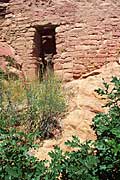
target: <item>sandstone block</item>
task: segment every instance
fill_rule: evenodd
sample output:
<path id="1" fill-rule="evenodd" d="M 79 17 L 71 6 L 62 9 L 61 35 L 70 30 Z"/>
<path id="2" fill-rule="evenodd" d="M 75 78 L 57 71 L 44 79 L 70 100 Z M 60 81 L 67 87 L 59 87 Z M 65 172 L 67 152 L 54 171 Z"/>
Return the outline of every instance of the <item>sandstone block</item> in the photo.
<path id="1" fill-rule="evenodd" d="M 62 70 L 63 68 L 64 67 L 60 64 L 62 63 L 57 63 L 57 61 L 54 65 L 54 69 L 57 70 Z"/>
<path id="2" fill-rule="evenodd" d="M 69 63 L 64 63 L 63 66 L 64 69 L 72 69 L 73 67 L 73 63 L 71 62 Z"/>

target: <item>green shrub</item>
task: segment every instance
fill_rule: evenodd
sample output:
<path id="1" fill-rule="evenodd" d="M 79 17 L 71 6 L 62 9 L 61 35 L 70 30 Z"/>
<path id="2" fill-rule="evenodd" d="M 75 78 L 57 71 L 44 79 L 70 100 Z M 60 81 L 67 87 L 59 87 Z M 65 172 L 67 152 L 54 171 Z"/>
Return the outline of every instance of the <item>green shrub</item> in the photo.
<path id="1" fill-rule="evenodd" d="M 86 142 L 85 144 L 81 144 L 79 139 L 77 137 L 73 137 L 73 140 L 71 141 L 67 141 L 66 144 L 68 146 L 75 148 L 75 151 L 69 152 L 64 153 L 59 147 L 55 147 L 55 150 L 49 153 L 51 160 L 49 168 L 47 175 L 49 176 L 49 179 L 56 180 L 60 178 L 62 180 L 87 180 L 98 180 L 98 176 L 96 174 L 97 168 L 97 164 L 98 160 L 96 156 L 94 156 L 94 153 L 92 148 L 91 147 L 91 142 Z"/>
<path id="2" fill-rule="evenodd" d="M 97 136 L 97 141 L 96 139 L 95 145 L 97 153 L 96 156 L 97 156 L 99 160 L 98 169 L 99 178 L 105 180 L 103 179 L 115 180 L 119 180 L 120 176 L 120 79 L 114 76 L 111 82 L 113 85 L 113 86 L 110 91 L 109 84 L 108 84 L 104 82 L 105 90 L 99 89 L 96 91 L 103 96 L 105 98 L 107 98 L 108 102 L 105 106 L 109 107 L 108 113 L 101 113 L 95 116 L 95 118 L 93 120 L 93 127 L 95 131 Z"/>
<path id="3" fill-rule="evenodd" d="M 28 132 L 38 132 L 41 137 L 45 139 L 47 138 L 51 138 L 57 136 L 61 133 L 61 127 L 60 122 L 61 118 L 64 114 L 66 107 L 65 99 L 62 90 L 61 83 L 58 79 L 53 76 L 49 76 L 45 81 L 45 79 L 41 82 L 25 82 L 18 80 L 14 81 L 13 79 L 6 80 L 3 71 L 1 71 L 0 84 L 1 91 L 0 96 L 0 122 L 1 126 L 6 125 L 3 127 L 7 126 L 8 127 L 21 125 L 25 126 Z"/>
<path id="4" fill-rule="evenodd" d="M 5 61 L 7 62 L 6 69 L 4 72 L 0 67 L 0 127 L 4 127 L 8 128 L 15 125 L 20 125 L 21 119 L 21 115 L 18 110 L 20 105 L 25 97 L 25 90 L 24 92 L 22 85 L 22 81 L 21 83 L 19 79 L 18 81 L 18 75 L 17 75 L 13 73 L 11 74 L 9 70 L 14 67 L 14 68 L 18 69 L 18 65 L 15 61 L 14 59 L 9 56 L 5 56 Z"/>
<path id="5" fill-rule="evenodd" d="M 33 131 L 39 131 L 41 135 L 41 137 L 46 138 L 50 138 L 54 136 L 55 136 L 54 131 L 54 130 L 58 129 L 60 133 L 61 126 L 60 123 L 61 118 L 64 114 L 66 107 L 65 99 L 63 94 L 61 85 L 60 81 L 53 76 L 50 76 L 48 79 L 44 80 L 40 83 L 37 83 L 30 85 L 28 89 L 26 89 L 26 93 L 28 105 L 27 113 L 26 111 L 27 116 L 25 120 L 28 128 Z"/>
<path id="6" fill-rule="evenodd" d="M 9 130 L 7 130 L 0 128 L 0 179 L 3 180 L 36 180 L 41 179 L 45 176 L 46 172 L 45 161 L 38 161 L 35 157 L 31 156 L 29 152 L 29 148 L 33 147 L 32 143 L 33 141 L 32 137 L 33 137 L 32 133 L 27 135 L 22 132 L 17 132 L 13 129 Z"/>
<path id="7" fill-rule="evenodd" d="M 119 180 L 120 174 L 120 79 L 115 77 L 114 77 L 111 82 L 113 85 L 112 90 L 108 84 L 104 82 L 105 89 L 99 89 L 96 91 L 104 97 L 102 98 L 107 98 L 108 101 L 106 106 L 109 108 L 107 113 L 102 113 L 98 114 L 94 117 L 92 126 L 97 136 L 97 141 L 89 141 L 81 144 L 79 139 L 74 136 L 72 141 L 67 141 L 65 145 L 72 147 L 74 150 L 71 152 L 63 152 L 60 148 L 56 146 L 54 150 L 49 153 L 51 159 L 47 165 L 45 161 L 39 161 L 34 157 L 30 156 L 29 150 L 32 146 L 31 144 L 32 136 L 28 134 L 27 136 L 22 133 L 15 132 L 17 131 L 0 129 L 0 178 L 3 180 L 20 180 L 18 179 L 32 180 L 69 180 Z"/>
<path id="8" fill-rule="evenodd" d="M 25 97 L 25 91 L 22 86 L 22 82 L 18 81 L 15 81 L 11 80 L 7 81 L 3 78 L 5 77 L 3 76 L 1 77 L 0 78 L 0 127 L 8 127 L 8 128 L 12 126 L 19 125 L 21 124 L 21 120 L 23 115 L 23 112 L 19 111 L 19 108 L 21 105 L 24 106 L 24 102 L 23 104 Z"/>
<path id="9" fill-rule="evenodd" d="M 108 84 L 104 82 L 104 89 L 98 89 L 97 92 L 109 101 L 107 102 L 106 106 L 110 109 L 108 109 L 108 113 L 101 113 L 96 115 L 93 120 L 93 124 L 92 126 L 97 136 L 97 140 L 93 142 L 91 141 L 87 142 L 84 144 L 80 144 L 80 142 L 78 138 L 73 136 L 73 140 L 71 142 L 69 141 L 65 144 L 75 148 L 75 151 L 64 153 L 58 148 L 57 151 L 50 153 L 52 160 L 52 164 L 50 164 L 51 173 L 51 177 L 55 177 L 53 172 L 55 172 L 60 175 L 54 179 L 56 179 L 60 176 L 63 180 L 105 180 L 119 180 L 120 178 L 120 79 L 115 77 L 114 76 L 111 82 L 113 84 L 112 87 Z"/>

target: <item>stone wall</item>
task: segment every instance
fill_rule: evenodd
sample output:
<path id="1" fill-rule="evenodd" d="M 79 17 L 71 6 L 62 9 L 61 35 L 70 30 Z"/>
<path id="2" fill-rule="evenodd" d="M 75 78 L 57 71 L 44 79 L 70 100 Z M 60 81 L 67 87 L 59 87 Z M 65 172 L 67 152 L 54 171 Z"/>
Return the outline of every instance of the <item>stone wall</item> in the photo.
<path id="1" fill-rule="evenodd" d="M 53 58 L 54 64 L 54 71 L 61 77 L 67 81 L 80 78 L 84 74 L 93 70 L 99 68 L 104 64 L 106 64 L 111 61 L 116 61 L 119 52 L 120 46 L 120 1 L 114 0 L 18 0 L 10 0 L 9 4 L 7 4 L 7 10 L 5 18 L 0 20 L 0 42 L 6 42 L 10 45 L 15 49 L 16 54 L 20 56 L 23 63 L 23 69 L 26 75 L 33 78 L 37 77 L 39 72 L 39 51 L 37 51 L 39 40 L 39 33 L 36 37 L 36 26 L 42 26 L 51 24 L 57 26 L 55 30 L 56 32 L 56 48 L 57 54 L 55 54 Z"/>

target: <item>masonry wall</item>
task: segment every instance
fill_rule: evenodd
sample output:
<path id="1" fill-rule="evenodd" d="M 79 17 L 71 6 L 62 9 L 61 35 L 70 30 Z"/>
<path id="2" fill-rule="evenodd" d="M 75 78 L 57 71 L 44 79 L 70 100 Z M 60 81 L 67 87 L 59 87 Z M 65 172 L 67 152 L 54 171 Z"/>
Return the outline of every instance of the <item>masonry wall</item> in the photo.
<path id="1" fill-rule="evenodd" d="M 36 50 L 37 46 L 36 47 L 37 39 L 35 38 L 36 30 L 36 25 L 46 25 L 50 23 L 54 25 L 57 25 L 56 30 L 56 45 L 57 53 L 54 57 L 54 72 L 67 81 L 80 78 L 84 74 L 91 71 L 101 67 L 104 64 L 106 64 L 111 61 L 116 61 L 120 48 L 120 1 L 112 0 L 18 0 L 11 0 L 7 7 L 7 12 L 4 21 L 1 21 L 0 26 L 0 41 L 4 42 L 4 41 L 11 45 L 15 50 L 16 54 L 20 56 L 23 63 L 23 69 L 27 76 L 34 78 L 38 76 L 39 69 L 39 65 L 38 61 L 39 55 Z"/>

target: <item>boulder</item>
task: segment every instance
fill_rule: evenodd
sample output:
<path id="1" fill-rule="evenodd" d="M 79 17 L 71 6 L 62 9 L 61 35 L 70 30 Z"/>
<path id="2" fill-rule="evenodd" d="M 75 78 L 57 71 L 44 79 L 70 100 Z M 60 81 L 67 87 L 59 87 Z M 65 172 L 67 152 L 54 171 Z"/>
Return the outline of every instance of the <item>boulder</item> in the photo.
<path id="1" fill-rule="evenodd" d="M 91 128 L 92 120 L 96 113 L 102 112 L 106 112 L 108 110 L 101 107 L 105 105 L 106 101 L 102 99 L 103 98 L 94 91 L 94 90 L 99 88 L 99 87 L 103 88 L 103 78 L 104 78 L 106 82 L 111 82 L 110 81 L 113 75 L 114 76 L 120 77 L 120 65 L 116 62 L 113 63 L 110 63 L 102 67 L 102 68 L 92 72 L 89 74 L 85 74 L 87 75 L 82 78 L 83 79 L 75 80 L 64 85 L 64 89 L 66 93 L 68 100 L 68 110 L 64 119 L 62 119 L 62 124 L 63 130 L 62 135 L 59 139 L 47 140 L 44 141 L 42 146 L 39 147 L 38 151 L 35 152 L 35 156 L 36 156 L 40 159 L 49 159 L 48 152 L 52 150 L 53 150 L 54 146 L 56 145 L 60 146 L 62 150 L 67 151 L 71 151 L 71 148 L 64 146 L 64 142 L 71 139 L 73 135 L 77 136 L 81 139 L 81 143 L 87 140 L 95 140 L 96 138 L 94 131 Z"/>
<path id="2" fill-rule="evenodd" d="M 14 57 L 15 55 L 15 50 L 10 46 L 6 43 L 4 42 L 0 42 L 0 56 L 9 56 Z"/>
<path id="3" fill-rule="evenodd" d="M 13 76 L 15 75 L 19 77 L 20 78 L 24 78 L 24 75 L 22 71 L 22 63 L 21 58 L 17 55 L 15 51 L 11 46 L 4 42 L 0 42 L 0 66 L 1 68 L 4 72 L 9 71 L 9 74 L 13 75 Z M 9 70 L 8 69 L 7 64 L 8 66 L 8 62 L 6 58 L 8 58 L 8 57 L 14 60 L 14 66 L 11 66 L 10 65 Z"/>

